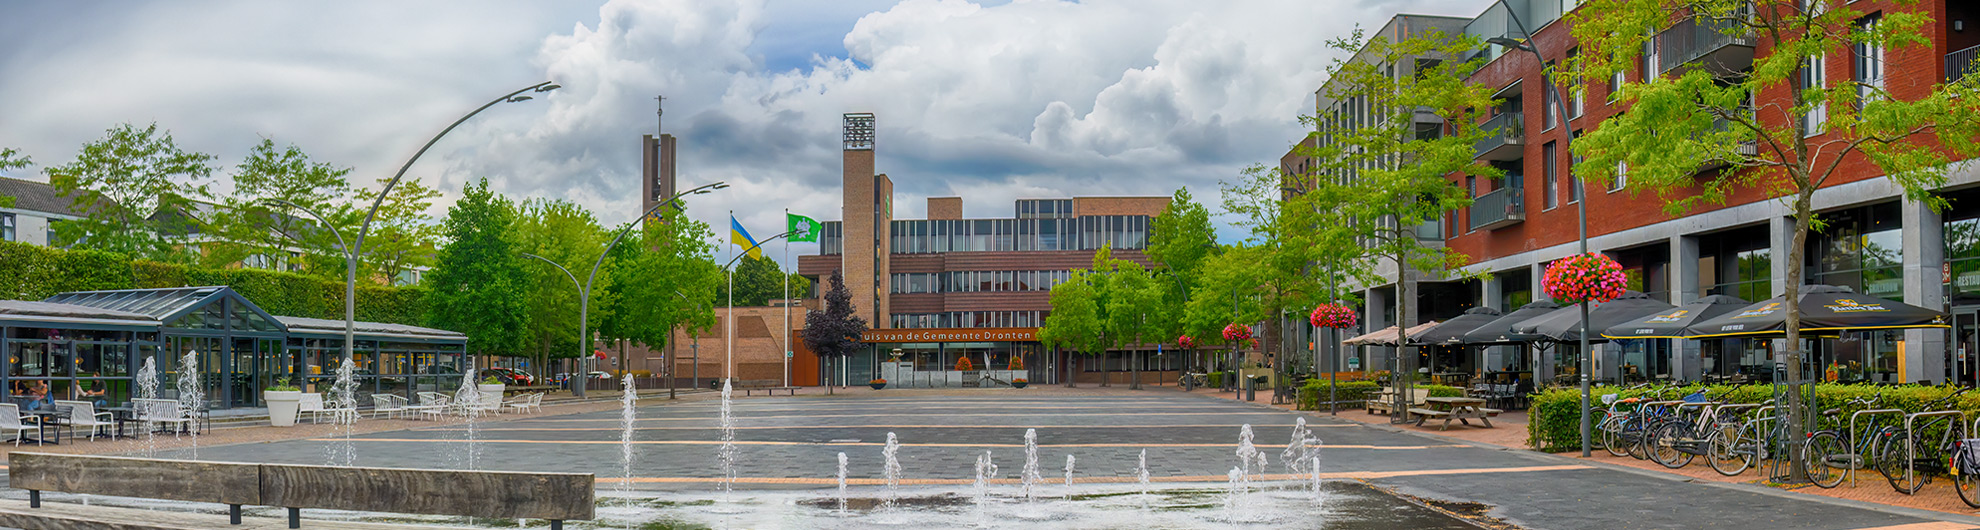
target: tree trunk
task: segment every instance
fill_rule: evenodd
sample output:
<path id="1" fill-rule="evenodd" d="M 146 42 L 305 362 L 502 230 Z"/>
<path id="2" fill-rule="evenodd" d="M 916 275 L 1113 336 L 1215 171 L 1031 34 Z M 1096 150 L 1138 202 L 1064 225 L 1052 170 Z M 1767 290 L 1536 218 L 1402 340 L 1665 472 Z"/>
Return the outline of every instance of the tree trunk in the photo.
<path id="1" fill-rule="evenodd" d="M 1131 373 L 1130 389 L 1136 390 L 1140 390 L 1139 367 L 1139 349 L 1130 353 Z"/>
<path id="2" fill-rule="evenodd" d="M 1076 376 L 1079 360 L 1073 355 L 1068 354 L 1064 356 L 1065 360 L 1066 386 L 1069 388 L 1076 388 Z"/>
<path id="3" fill-rule="evenodd" d="M 1786 363 L 1788 379 L 1786 405 L 1788 412 L 1788 440 L 1805 440 L 1808 415 L 1802 402 L 1803 372 L 1803 358 L 1800 337 L 1801 313 L 1799 305 L 1799 295 L 1802 282 L 1805 242 L 1812 213 L 1810 204 L 1814 188 L 1812 184 L 1797 192 L 1795 204 L 1795 230 L 1790 243 L 1784 301 L 1788 309 L 1786 321 Z M 1792 484 L 1807 482 L 1807 471 L 1799 454 L 1790 454 L 1790 471 L 1788 482 Z M 1794 446 L 1796 451 L 1806 451 L 1806 445 Z"/>
<path id="4" fill-rule="evenodd" d="M 1400 423 L 1407 419 L 1414 373 L 1412 366 L 1415 356 L 1409 353 L 1407 330 L 1409 323 L 1407 319 L 1409 302 L 1413 294 L 1408 280 L 1409 266 L 1404 254 L 1395 255 L 1398 273 L 1397 280 L 1396 314 L 1397 342 L 1395 347 L 1396 355 L 1395 364 L 1392 370 L 1392 386 L 1395 390 L 1395 403 L 1392 409 L 1392 422 Z"/>
<path id="5" fill-rule="evenodd" d="M 1107 368 L 1105 363 L 1109 356 L 1109 352 L 1102 351 L 1099 356 L 1100 365 L 1100 372 L 1102 375 L 1101 387 L 1111 387 L 1111 371 Z"/>

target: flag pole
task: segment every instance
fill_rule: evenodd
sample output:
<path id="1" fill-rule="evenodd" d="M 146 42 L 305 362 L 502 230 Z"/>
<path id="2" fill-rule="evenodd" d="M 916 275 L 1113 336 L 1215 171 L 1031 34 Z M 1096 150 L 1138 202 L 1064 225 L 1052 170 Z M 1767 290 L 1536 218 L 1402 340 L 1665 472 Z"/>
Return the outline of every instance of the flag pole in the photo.
<path id="1" fill-rule="evenodd" d="M 783 280 L 784 287 L 783 304 L 785 309 L 784 314 L 785 333 L 783 335 L 784 352 L 783 379 L 783 386 L 790 387 L 790 365 L 792 352 L 789 341 L 790 325 L 790 303 L 788 274 L 783 271 L 784 264 L 779 264 L 779 270 Z M 788 264 L 789 256 L 789 250 L 788 245 L 790 238 L 785 236 L 783 243 L 784 251 L 784 262 Z M 787 230 L 790 222 L 788 208 L 784 210 L 787 223 Z"/>
<path id="2" fill-rule="evenodd" d="M 734 327 L 735 314 L 733 310 L 733 266 L 725 270 L 727 285 L 727 314 L 725 318 L 725 334 L 726 364 L 724 372 L 724 379 L 733 379 L 733 347 L 735 342 Z M 731 264 L 736 260 L 737 248 L 734 241 L 737 223 L 733 216 L 733 210 L 729 210 L 729 214 L 731 221 L 731 235 L 728 239 L 730 242 Z"/>

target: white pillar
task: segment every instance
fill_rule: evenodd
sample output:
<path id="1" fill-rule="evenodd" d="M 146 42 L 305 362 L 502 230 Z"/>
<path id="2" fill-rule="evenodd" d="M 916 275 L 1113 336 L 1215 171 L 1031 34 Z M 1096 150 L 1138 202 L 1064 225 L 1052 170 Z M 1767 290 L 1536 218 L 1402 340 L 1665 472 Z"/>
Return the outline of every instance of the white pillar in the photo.
<path id="1" fill-rule="evenodd" d="M 1501 314 L 1510 312 L 1514 308 L 1502 307 L 1503 285 L 1497 274 L 1486 274 L 1481 281 L 1481 294 L 1480 307 L 1488 307 L 1500 310 Z M 1482 347 L 1482 361 L 1483 365 L 1478 367 L 1480 371 L 1488 371 L 1497 370 L 1504 367 L 1506 354 L 1513 351 L 1510 347 L 1500 346 Z"/>
<path id="2" fill-rule="evenodd" d="M 1904 199 L 1901 208 L 1901 218 L 1903 278 L 1903 301 L 1909 304 L 1937 310 L 1945 310 L 1944 281 L 1944 226 L 1940 214 L 1916 201 Z M 1904 332 L 1904 379 L 1900 382 L 1930 381 L 1935 384 L 1944 382 L 1948 355 L 1944 329 L 1917 329 Z"/>
<path id="3" fill-rule="evenodd" d="M 1701 298 L 1698 269 L 1699 263 L 1699 246 L 1697 238 L 1674 234 L 1669 239 L 1670 262 L 1666 268 L 1669 274 L 1670 302 L 1674 305 L 1682 306 Z M 1685 381 L 1696 381 L 1702 377 L 1701 342 L 1694 340 L 1666 339 L 1672 341 L 1670 366 L 1674 378 Z"/>
<path id="4" fill-rule="evenodd" d="M 1794 220 L 1788 217 L 1772 216 L 1769 220 L 1770 262 L 1771 286 L 1770 296 L 1784 296 L 1787 287 L 1788 263 L 1795 226 Z M 1792 346 L 1798 349 L 1799 345 L 1790 346 L 1785 339 L 1771 339 L 1772 347 L 1772 361 L 1775 367 L 1785 367 L 1787 371 L 1785 378 L 1794 379 L 1797 367 L 1786 366 L 1788 352 Z M 1809 280 L 1804 277 L 1802 282 Z M 1797 301 L 1787 301 L 1792 304 Z"/>
<path id="5" fill-rule="evenodd" d="M 1363 320 L 1367 323 L 1363 328 L 1363 332 L 1373 332 L 1394 324 L 1387 319 L 1384 309 L 1388 302 L 1388 295 L 1378 288 L 1372 288 L 1364 292 L 1365 307 Z M 1389 369 L 1389 361 L 1393 354 L 1390 348 L 1366 346 L 1357 348 L 1361 351 L 1364 370 L 1372 372 Z"/>

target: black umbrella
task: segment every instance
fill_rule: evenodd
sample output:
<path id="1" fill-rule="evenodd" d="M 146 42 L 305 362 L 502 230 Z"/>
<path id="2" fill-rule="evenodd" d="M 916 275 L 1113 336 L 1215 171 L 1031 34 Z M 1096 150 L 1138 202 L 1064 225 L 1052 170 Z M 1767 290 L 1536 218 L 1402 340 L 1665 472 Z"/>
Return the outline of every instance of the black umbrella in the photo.
<path id="1" fill-rule="evenodd" d="M 1724 295 L 1710 295 L 1673 310 L 1656 313 L 1611 327 L 1599 334 L 1610 339 L 1686 338 L 1686 327 L 1748 306 L 1751 302 L 1736 297 Z"/>
<path id="2" fill-rule="evenodd" d="M 1512 326 L 1520 322 L 1555 311 L 1562 307 L 1550 300 L 1539 300 L 1527 304 L 1512 312 L 1485 323 L 1462 335 L 1462 343 L 1472 345 L 1503 345 L 1518 344 L 1522 342 L 1509 337 L 1509 331 Z"/>
<path id="3" fill-rule="evenodd" d="M 1643 293 L 1635 291 L 1626 291 L 1622 296 L 1591 308 L 1588 313 L 1590 330 L 1601 330 L 1655 313 L 1673 309 L 1672 305 L 1654 299 Z M 1575 342 L 1581 339 L 1581 312 L 1577 310 L 1561 310 L 1527 320 L 1514 325 L 1509 336 L 1520 340 L 1562 342 Z M 1605 341 L 1598 336 L 1590 336 L 1591 341 Z"/>
<path id="4" fill-rule="evenodd" d="M 1850 288 L 1826 285 L 1807 285 L 1800 289 L 1801 332 L 1815 333 L 1857 330 L 1922 328 L 1947 328 L 1946 313 L 1866 295 L 1855 294 Z M 1784 335 L 1786 331 L 1787 306 L 1784 297 L 1775 297 L 1687 327 L 1689 338 L 1770 336 Z"/>
<path id="5" fill-rule="evenodd" d="M 1464 344 L 1463 337 L 1469 332 L 1489 322 L 1500 318 L 1501 314 L 1498 310 L 1482 306 L 1469 309 L 1459 316 L 1445 321 L 1430 329 L 1417 334 L 1412 334 L 1410 338 L 1413 344 L 1421 345 Z"/>

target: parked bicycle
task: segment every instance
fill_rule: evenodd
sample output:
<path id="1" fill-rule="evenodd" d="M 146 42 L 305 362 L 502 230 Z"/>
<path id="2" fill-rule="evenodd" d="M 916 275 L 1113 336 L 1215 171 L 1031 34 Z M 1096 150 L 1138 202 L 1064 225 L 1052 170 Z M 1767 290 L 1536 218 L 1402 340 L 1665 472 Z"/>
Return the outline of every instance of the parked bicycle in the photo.
<path id="1" fill-rule="evenodd" d="M 1745 405 L 1723 405 L 1710 397 L 1704 388 L 1682 398 L 1682 403 L 1675 405 L 1672 419 L 1661 423 L 1649 431 L 1647 444 L 1650 459 L 1668 468 L 1677 469 L 1688 465 L 1697 456 L 1707 455 L 1710 449 L 1708 441 L 1713 433 L 1737 428 L 1740 423 L 1729 418 L 1721 418 L 1721 414 L 1749 407 Z"/>
<path id="2" fill-rule="evenodd" d="M 1913 494 L 1931 481 L 1934 474 L 1944 474 L 1955 470 L 1950 464 L 1951 459 L 1958 451 L 1958 443 L 1965 439 L 1966 426 L 1959 415 L 1930 416 L 1921 422 L 1913 421 L 1909 430 L 1900 430 L 1884 444 L 1876 459 L 1878 470 L 1897 491 L 1908 495 Z M 1919 411 L 1937 411 L 1951 406 L 1968 389 L 1960 388 L 1946 396 L 1920 406 Z M 1968 492 L 1961 490 L 1961 496 L 1965 497 Z"/>
<path id="3" fill-rule="evenodd" d="M 1804 465 L 1812 482 L 1823 488 L 1833 488 L 1839 485 L 1849 473 L 1860 469 L 1880 452 L 1886 442 L 1902 431 L 1902 421 L 1892 422 L 1888 416 L 1872 414 L 1853 439 L 1845 429 L 1846 419 L 1841 417 L 1841 407 L 1822 411 L 1822 421 L 1827 427 L 1810 434 L 1807 448 L 1804 452 Z M 1847 403 L 1857 410 L 1875 409 L 1883 396 L 1879 393 L 1871 397 L 1854 399 Z"/>
<path id="4" fill-rule="evenodd" d="M 1205 386 L 1206 382 L 1206 374 L 1198 372 L 1186 372 L 1179 378 L 1179 384 L 1186 391 L 1192 391 L 1195 387 Z"/>

